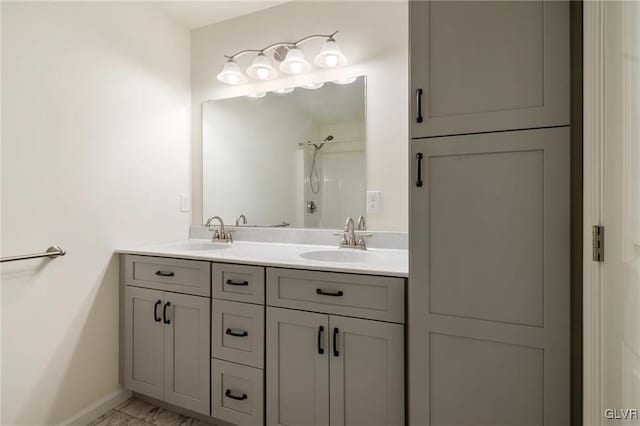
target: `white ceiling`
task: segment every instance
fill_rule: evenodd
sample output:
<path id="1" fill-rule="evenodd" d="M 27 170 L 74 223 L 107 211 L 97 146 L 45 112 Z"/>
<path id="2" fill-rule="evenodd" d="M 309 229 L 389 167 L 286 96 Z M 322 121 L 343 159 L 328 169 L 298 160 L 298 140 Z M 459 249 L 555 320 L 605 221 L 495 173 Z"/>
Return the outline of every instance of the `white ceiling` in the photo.
<path id="1" fill-rule="evenodd" d="M 164 10 L 165 12 L 190 29 L 194 29 L 258 11 L 286 2 L 285 0 L 248 1 L 241 0 L 229 1 L 215 1 L 180 1 L 158 2 L 158 6 Z"/>

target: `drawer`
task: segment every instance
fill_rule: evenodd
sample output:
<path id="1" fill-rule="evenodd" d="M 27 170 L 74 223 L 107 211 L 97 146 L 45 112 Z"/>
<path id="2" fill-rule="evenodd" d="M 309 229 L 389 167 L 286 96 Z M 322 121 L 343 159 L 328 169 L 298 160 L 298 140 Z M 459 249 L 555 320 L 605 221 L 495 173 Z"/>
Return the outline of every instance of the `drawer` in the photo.
<path id="1" fill-rule="evenodd" d="M 264 366 L 264 321 L 265 309 L 264 305 L 259 305 L 213 299 L 212 312 L 212 357 L 222 359 L 260 368 Z"/>
<path id="2" fill-rule="evenodd" d="M 401 323 L 404 323 L 404 302 L 405 280 L 401 278 L 395 278 L 364 275 L 309 271 L 274 268 L 267 268 L 267 305 L 281 307 L 349 316 Z"/>
<path id="3" fill-rule="evenodd" d="M 212 417 L 237 425 L 263 425 L 264 412 L 263 391 L 263 371 L 258 369 L 215 359 L 212 359 L 211 368 L 212 375 L 211 402 Z"/>
<path id="4" fill-rule="evenodd" d="M 218 299 L 236 301 L 259 304 L 264 304 L 264 267 L 240 265 L 212 263 L 213 297 Z"/>
<path id="5" fill-rule="evenodd" d="M 132 255 L 124 255 L 124 284 L 129 285 L 208 297 L 211 295 L 211 286 L 209 262 L 156 257 Z"/>

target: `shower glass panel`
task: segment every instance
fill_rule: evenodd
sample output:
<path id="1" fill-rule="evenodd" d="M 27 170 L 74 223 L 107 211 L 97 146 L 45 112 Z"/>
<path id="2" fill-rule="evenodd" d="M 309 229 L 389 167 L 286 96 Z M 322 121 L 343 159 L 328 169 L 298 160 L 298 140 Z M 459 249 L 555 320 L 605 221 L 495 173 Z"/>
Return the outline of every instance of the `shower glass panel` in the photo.
<path id="1" fill-rule="evenodd" d="M 291 93 L 268 92 L 262 99 L 245 96 L 203 102 L 203 219 L 218 214 L 227 224 L 251 227 L 343 228 L 346 217 L 365 216 L 366 171 L 366 78 L 362 75 L 349 84 L 327 82 L 318 89 L 295 88 Z"/>

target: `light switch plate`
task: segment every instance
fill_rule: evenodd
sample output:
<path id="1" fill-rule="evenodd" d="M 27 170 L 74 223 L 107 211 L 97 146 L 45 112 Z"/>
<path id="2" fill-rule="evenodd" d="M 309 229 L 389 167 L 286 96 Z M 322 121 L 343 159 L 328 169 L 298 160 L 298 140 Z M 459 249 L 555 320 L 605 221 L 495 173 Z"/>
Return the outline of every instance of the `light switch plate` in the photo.
<path id="1" fill-rule="evenodd" d="M 190 210 L 189 196 L 185 194 L 180 194 L 180 211 L 183 212 L 189 212 Z"/>
<path id="2" fill-rule="evenodd" d="M 381 205 L 380 207 L 381 201 L 381 191 L 366 191 L 366 209 L 368 213 L 376 213 L 380 211 Z"/>

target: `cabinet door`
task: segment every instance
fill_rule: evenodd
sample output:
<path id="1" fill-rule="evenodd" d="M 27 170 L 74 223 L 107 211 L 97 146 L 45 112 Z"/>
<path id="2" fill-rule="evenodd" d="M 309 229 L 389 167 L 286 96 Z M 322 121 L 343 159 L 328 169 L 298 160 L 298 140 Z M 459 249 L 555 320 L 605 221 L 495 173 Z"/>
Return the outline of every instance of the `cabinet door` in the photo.
<path id="1" fill-rule="evenodd" d="M 163 321 L 165 325 L 165 381 L 164 400 L 172 404 L 207 415 L 210 413 L 210 314 L 211 301 L 209 298 L 171 293 L 166 293 L 166 300 L 163 306 Z"/>
<path id="2" fill-rule="evenodd" d="M 409 351 L 409 416 L 412 424 L 431 425 L 569 425 L 569 315 L 570 311 L 569 236 L 569 127 L 428 139 L 412 143 L 413 158 L 422 153 L 422 187 L 417 186 L 417 167 L 413 168 L 410 208 Z"/>
<path id="3" fill-rule="evenodd" d="M 161 291 L 125 286 L 125 328 L 124 332 L 125 360 L 125 387 L 130 390 L 159 399 L 163 398 L 164 329 L 161 317 L 164 295 Z"/>
<path id="4" fill-rule="evenodd" d="M 268 307 L 267 312 L 267 372 L 267 425 L 329 425 L 329 374 L 328 315 Z"/>
<path id="5" fill-rule="evenodd" d="M 330 316 L 330 422 L 332 426 L 347 425 L 404 425 L 404 329 L 403 325 L 344 317 Z"/>
<path id="6" fill-rule="evenodd" d="M 565 1 L 412 1 L 410 5 L 411 93 L 412 98 L 411 137 L 415 138 L 564 125 L 569 125 L 570 76 L 569 35 L 569 4 Z"/>

